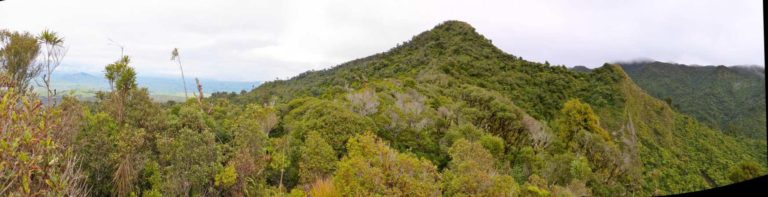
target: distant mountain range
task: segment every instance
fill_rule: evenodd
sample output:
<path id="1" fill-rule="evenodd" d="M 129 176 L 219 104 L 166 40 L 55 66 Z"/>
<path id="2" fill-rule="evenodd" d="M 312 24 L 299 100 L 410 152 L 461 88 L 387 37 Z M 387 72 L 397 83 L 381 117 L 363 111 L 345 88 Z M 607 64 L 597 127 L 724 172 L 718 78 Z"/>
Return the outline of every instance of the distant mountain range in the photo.
<path id="1" fill-rule="evenodd" d="M 64 94 L 73 95 L 79 98 L 88 100 L 93 97 L 95 92 L 109 90 L 109 83 L 104 77 L 82 72 L 75 73 L 55 73 L 52 78 L 52 84 L 59 94 Z M 136 81 L 140 87 L 145 87 L 149 89 L 150 93 L 156 101 L 162 102 L 170 100 L 181 101 L 184 97 L 184 86 L 180 77 L 160 77 L 138 76 Z M 262 83 L 257 81 L 251 82 L 229 81 L 224 81 L 208 79 L 200 79 L 205 94 L 209 95 L 214 92 L 235 92 L 248 91 L 260 85 Z M 190 98 L 197 90 L 195 80 L 191 77 L 186 79 L 187 88 Z M 40 95 L 44 95 L 44 89 L 36 86 L 36 90 Z"/>
<path id="2" fill-rule="evenodd" d="M 711 66 L 688 65 L 655 61 L 635 61 L 618 63 L 630 78 L 645 91 L 651 95 L 664 101 L 676 110 L 684 114 L 689 115 L 710 126 L 731 135 L 749 137 L 763 140 L 766 136 L 765 68 L 752 65 L 722 66 Z M 578 72 L 590 72 L 593 70 L 583 66 L 575 66 L 569 69 Z"/>
<path id="3" fill-rule="evenodd" d="M 703 122 L 726 133 L 762 139 L 766 138 L 766 115 L 765 68 L 756 66 L 695 66 L 654 61 L 646 62 L 620 63 L 627 74 L 639 86 L 653 96 L 663 100 L 682 113 L 690 115 Z"/>

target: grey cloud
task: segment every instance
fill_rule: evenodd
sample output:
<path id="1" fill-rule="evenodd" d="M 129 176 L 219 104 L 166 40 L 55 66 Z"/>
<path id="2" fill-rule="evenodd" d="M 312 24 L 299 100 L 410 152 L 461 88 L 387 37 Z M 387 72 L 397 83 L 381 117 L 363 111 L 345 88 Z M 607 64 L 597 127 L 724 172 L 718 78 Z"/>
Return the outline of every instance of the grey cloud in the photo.
<path id="1" fill-rule="evenodd" d="M 188 75 L 208 78 L 233 80 L 269 80 L 293 76 L 305 71 L 325 68 L 386 50 L 443 21 L 454 19 L 468 22 L 503 50 L 527 59 L 555 64 L 597 66 L 605 62 L 622 61 L 643 58 L 691 64 L 722 64 L 726 65 L 749 64 L 764 65 L 762 2 L 752 0 L 730 1 L 725 0 L 633 1 L 600 0 L 586 1 L 553 0 L 549 1 L 518 0 L 512 1 L 469 1 L 447 0 L 411 1 L 401 0 L 383 1 L 299 0 L 277 1 L 203 1 L 197 0 L 129 1 L 75 0 L 66 1 L 11 0 L 0 3 L 0 28 L 38 32 L 47 27 L 64 35 L 70 48 L 62 70 L 98 72 L 107 64 L 117 59 L 119 48 L 109 45 L 109 38 L 126 45 L 126 54 L 131 56 L 140 75 L 176 75 L 178 71 L 169 60 L 169 51 L 175 47 L 180 48 Z"/>

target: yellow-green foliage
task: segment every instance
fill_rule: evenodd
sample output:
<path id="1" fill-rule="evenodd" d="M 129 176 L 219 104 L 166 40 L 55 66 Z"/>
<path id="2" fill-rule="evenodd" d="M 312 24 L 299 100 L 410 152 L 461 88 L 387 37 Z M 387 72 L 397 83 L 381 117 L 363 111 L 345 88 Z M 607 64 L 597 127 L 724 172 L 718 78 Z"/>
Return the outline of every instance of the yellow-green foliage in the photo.
<path id="1" fill-rule="evenodd" d="M 588 104 L 583 103 L 577 99 L 571 99 L 566 102 L 558 115 L 556 122 L 557 128 L 558 128 L 557 133 L 560 138 L 564 140 L 566 144 L 572 141 L 579 132 L 588 132 L 597 134 L 607 142 L 611 142 L 611 137 L 600 125 L 599 120 Z"/>
<path id="2" fill-rule="evenodd" d="M 214 182 L 215 185 L 223 188 L 227 188 L 230 187 L 235 184 L 235 183 L 237 179 L 237 174 L 233 165 L 229 165 L 224 168 L 223 168 L 215 175 Z"/>
<path id="3" fill-rule="evenodd" d="M 70 148 L 63 146 L 72 142 L 65 142 L 61 135 L 75 128 L 67 127 L 68 123 L 64 116 L 59 115 L 63 111 L 59 108 L 45 108 L 39 100 L 33 97 L 28 97 L 11 89 L 5 90 L 0 89 L 0 124 L 3 128 L 0 132 L 0 183 L 4 183 L 0 189 L 0 195 L 15 196 L 48 196 L 87 195 L 88 193 L 83 183 L 83 176 L 80 172 L 77 159 Z"/>
<path id="4" fill-rule="evenodd" d="M 521 189 L 521 196 L 543 197 L 547 197 L 550 195 L 550 191 L 546 188 L 546 181 L 541 178 L 537 175 L 531 175 L 526 183 L 524 183 Z"/>
<path id="5" fill-rule="evenodd" d="M 333 180 L 333 185 L 345 196 L 370 196 L 374 195 L 395 196 L 435 196 L 440 194 L 440 176 L 436 168 L 429 161 L 417 158 L 407 154 L 400 153 L 390 148 L 386 144 L 369 132 L 349 139 L 347 147 L 348 153 L 340 162 Z"/>
<path id="6" fill-rule="evenodd" d="M 292 131 L 294 136 L 303 136 L 305 132 L 312 131 L 316 131 L 323 136 L 333 136 L 324 139 L 339 153 L 343 153 L 346 140 L 353 135 L 372 128 L 372 123 L 370 119 L 362 117 L 336 102 L 310 98 L 292 102 L 290 105 L 292 109 L 284 118 L 288 130 Z"/>
<path id="7" fill-rule="evenodd" d="M 336 188 L 333 183 L 332 180 L 328 179 L 320 179 L 313 183 L 309 192 L 309 196 L 316 197 L 338 197 L 342 196 Z"/>
<path id="8" fill-rule="evenodd" d="M 110 83 L 110 87 L 117 91 L 121 94 L 137 87 L 135 77 L 136 79 L 136 74 L 133 68 L 129 66 L 130 60 L 129 56 L 122 56 L 119 60 L 105 67 L 105 77 Z"/>
<path id="9" fill-rule="evenodd" d="M 570 174 L 572 178 L 582 180 L 588 180 L 590 179 L 592 174 L 592 170 L 586 158 L 584 157 L 578 157 L 577 159 L 573 160 L 570 164 Z"/>
<path id="10" fill-rule="evenodd" d="M 304 193 L 304 191 L 298 188 L 293 188 L 295 189 L 292 189 L 288 196 L 293 197 L 304 197 L 308 196 Z"/>
<path id="11" fill-rule="evenodd" d="M 474 142 L 470 142 L 464 139 L 460 139 L 454 143 L 449 152 L 452 159 L 447 170 L 443 174 L 444 194 L 450 196 L 516 196 L 519 192 L 517 184 L 511 176 L 502 174 L 493 167 L 496 162 L 492 155 L 481 144 Z"/>
<path id="12" fill-rule="evenodd" d="M 301 183 L 312 183 L 319 179 L 322 179 L 331 175 L 335 169 L 337 159 L 336 154 L 333 149 L 317 131 L 309 131 L 303 145 L 301 148 L 301 153 L 299 164 L 299 174 Z"/>

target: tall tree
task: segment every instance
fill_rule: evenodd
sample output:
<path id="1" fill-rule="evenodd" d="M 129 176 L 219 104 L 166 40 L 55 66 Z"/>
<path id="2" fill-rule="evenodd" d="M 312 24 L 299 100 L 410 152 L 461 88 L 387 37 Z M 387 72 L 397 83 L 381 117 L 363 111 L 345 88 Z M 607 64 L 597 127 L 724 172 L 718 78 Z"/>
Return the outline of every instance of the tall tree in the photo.
<path id="1" fill-rule="evenodd" d="M 135 79 L 136 75 L 135 71 L 129 66 L 130 60 L 129 56 L 122 56 L 122 58 L 115 62 L 106 66 L 105 69 L 105 77 L 109 81 L 112 91 L 110 95 L 110 100 L 114 101 L 115 107 L 115 111 L 118 122 L 122 122 L 124 113 L 125 103 L 126 98 L 131 90 L 135 89 L 137 86 Z"/>
<path id="2" fill-rule="evenodd" d="M 281 192 L 284 191 L 284 177 L 286 169 L 291 165 L 291 156 L 289 150 L 290 141 L 291 137 L 285 136 L 281 138 L 274 138 L 272 141 L 272 146 L 270 147 L 271 151 L 269 151 L 271 159 L 270 163 L 270 167 L 275 170 L 279 171 L 280 176 L 279 177 L 279 183 L 278 187 Z"/>
<path id="3" fill-rule="evenodd" d="M 182 79 L 184 87 L 185 93 L 185 98 L 188 97 L 187 87 L 186 82 L 184 75 L 183 69 L 180 58 L 179 53 L 177 48 L 174 48 L 172 52 L 171 53 L 171 61 L 176 60 L 181 72 Z M 202 95 L 201 96 L 202 98 Z"/>
<path id="4" fill-rule="evenodd" d="M 40 35 L 40 40 L 44 45 L 45 51 L 44 60 L 42 63 L 42 70 L 44 73 L 42 77 L 43 84 L 47 91 L 47 99 L 48 103 L 52 105 L 52 97 L 56 95 L 56 91 L 52 89 L 51 82 L 51 78 L 55 69 L 60 65 L 67 51 L 66 47 L 63 47 L 64 39 L 60 37 L 57 33 L 49 30 L 44 30 Z"/>

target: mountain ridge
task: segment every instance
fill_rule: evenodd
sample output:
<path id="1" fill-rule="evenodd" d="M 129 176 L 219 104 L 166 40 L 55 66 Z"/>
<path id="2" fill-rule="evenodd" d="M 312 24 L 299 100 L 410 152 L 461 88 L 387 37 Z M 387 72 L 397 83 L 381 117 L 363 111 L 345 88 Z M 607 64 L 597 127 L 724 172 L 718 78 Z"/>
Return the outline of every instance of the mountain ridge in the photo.
<path id="1" fill-rule="evenodd" d="M 734 162 L 755 161 L 766 167 L 765 142 L 737 139 L 725 136 L 672 109 L 669 105 L 645 93 L 618 64 L 606 64 L 587 73 L 570 71 L 567 67 L 527 61 L 498 49 L 465 22 L 447 21 L 386 52 L 354 60 L 322 71 L 308 71 L 288 80 L 271 81 L 245 94 L 230 99 L 239 103 L 277 103 L 301 100 L 285 110 L 288 115 L 304 106 L 302 98 L 332 102 L 348 103 L 353 108 L 363 92 L 377 106 L 373 112 L 360 114 L 363 119 L 369 119 L 379 125 L 395 124 L 392 117 L 413 118 L 415 122 L 425 121 L 427 130 L 408 127 L 380 127 L 374 130 L 395 149 L 429 159 L 439 166 L 444 166 L 447 161 L 438 148 L 434 148 L 443 134 L 443 127 L 449 130 L 457 125 L 470 124 L 505 140 L 506 153 L 515 158 L 530 148 L 535 151 L 532 158 L 556 163 L 557 158 L 587 154 L 595 174 L 601 174 L 606 180 L 586 180 L 587 184 L 596 195 L 657 195 L 699 190 L 729 183 L 727 172 Z M 599 120 L 599 126 L 611 133 L 606 142 L 588 137 L 600 132 L 588 130 L 582 134 L 583 140 L 594 140 L 593 145 L 583 144 L 571 150 L 556 137 L 562 129 L 563 110 L 571 100 L 579 100 L 593 109 Z M 536 175 L 552 183 L 548 188 L 563 184 L 556 173 L 537 167 L 528 160 L 507 160 L 511 166 L 508 170 L 521 183 Z M 442 126 L 430 119 L 431 114 L 452 114 Z M 400 106 L 417 106 L 419 113 L 412 114 Z M 524 122 L 522 117 L 533 117 L 534 122 Z M 537 131 L 528 125 L 544 126 Z M 286 125 L 286 132 L 297 129 Z M 422 136 L 416 139 L 402 136 Z"/>
<path id="2" fill-rule="evenodd" d="M 766 135 L 765 120 L 765 87 L 764 68 L 735 66 L 731 67 L 719 66 L 692 66 L 660 62 L 644 62 L 646 63 L 622 64 L 622 66 L 638 85 L 652 95 L 667 102 L 683 113 L 688 114 L 709 125 L 732 135 L 752 137 L 758 139 L 764 139 Z"/>

